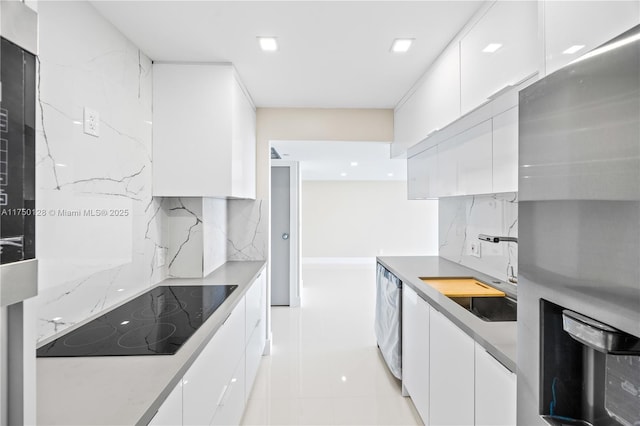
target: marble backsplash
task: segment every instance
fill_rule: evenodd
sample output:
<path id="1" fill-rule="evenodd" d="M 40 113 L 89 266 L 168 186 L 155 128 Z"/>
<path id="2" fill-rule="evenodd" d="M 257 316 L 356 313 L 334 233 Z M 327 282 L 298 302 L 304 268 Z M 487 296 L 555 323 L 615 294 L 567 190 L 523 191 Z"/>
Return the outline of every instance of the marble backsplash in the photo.
<path id="1" fill-rule="evenodd" d="M 191 198 L 158 198 L 152 196 L 152 61 L 120 33 L 87 2 L 39 2 L 39 55 L 37 80 L 36 177 L 36 208 L 48 214 L 36 217 L 36 254 L 39 261 L 39 295 L 31 301 L 38 319 L 36 339 L 42 341 L 143 291 L 168 277 L 202 277 L 228 260 L 266 260 L 266 233 L 258 231 L 263 227 L 262 201 Z M 97 138 L 83 133 L 83 111 L 86 106 L 100 113 L 100 134 Z"/>
<path id="2" fill-rule="evenodd" d="M 500 243 L 496 244 L 478 240 L 478 234 L 518 237 L 518 204 L 517 193 L 501 193 L 497 194 L 441 198 L 439 202 L 439 255 L 450 260 L 506 281 L 511 274 L 517 275 L 517 263 L 518 250 L 517 243 Z M 480 244 L 480 258 L 471 255 L 471 243 Z"/>
<path id="3" fill-rule="evenodd" d="M 152 108 L 152 62 L 144 53 L 118 32 L 88 2 L 40 2 L 38 6 L 39 24 L 39 51 L 37 75 L 36 138 L 36 209 L 47 213 L 36 217 L 36 253 L 39 260 L 39 294 L 34 302 L 38 317 L 37 339 L 49 336 L 155 284 L 166 277 L 167 268 L 156 264 L 157 248 L 166 249 L 166 213 L 161 209 L 162 200 L 153 198 L 151 190 Z M 83 116 L 85 106 L 100 113 L 99 138 L 83 133 Z"/>

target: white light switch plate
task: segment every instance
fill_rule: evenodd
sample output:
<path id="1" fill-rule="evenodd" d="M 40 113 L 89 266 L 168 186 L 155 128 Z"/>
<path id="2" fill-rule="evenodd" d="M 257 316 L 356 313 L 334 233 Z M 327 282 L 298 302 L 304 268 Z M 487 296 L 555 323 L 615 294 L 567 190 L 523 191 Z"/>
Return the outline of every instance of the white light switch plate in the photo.
<path id="1" fill-rule="evenodd" d="M 480 241 L 472 241 L 470 244 L 469 250 L 471 255 L 478 258 L 481 258 L 481 245 Z"/>
<path id="2" fill-rule="evenodd" d="M 161 267 L 165 265 L 166 261 L 166 250 L 162 247 L 156 247 L 156 267 Z"/>
<path id="3" fill-rule="evenodd" d="M 84 123 L 83 127 L 84 133 L 92 136 L 99 137 L 99 133 L 100 129 L 99 122 L 100 121 L 98 112 L 89 108 L 85 107 L 84 110 Z"/>

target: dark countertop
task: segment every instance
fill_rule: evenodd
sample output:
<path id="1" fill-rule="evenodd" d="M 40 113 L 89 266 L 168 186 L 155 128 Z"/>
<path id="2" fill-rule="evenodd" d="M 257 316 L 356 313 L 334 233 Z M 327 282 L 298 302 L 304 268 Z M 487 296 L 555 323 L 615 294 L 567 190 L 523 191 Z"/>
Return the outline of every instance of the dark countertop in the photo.
<path id="1" fill-rule="evenodd" d="M 264 268 L 265 261 L 236 261 L 226 263 L 204 278 L 182 279 L 168 279 L 156 285 L 211 285 L 234 284 L 239 286 L 229 297 L 174 355 L 138 356 L 74 357 L 66 358 L 37 358 L 37 423 L 49 425 L 146 425 L 153 417 L 163 402 L 179 381 Z M 124 304 L 138 294 L 118 304 Z M 94 318 L 89 318 L 80 325 Z"/>
<path id="2" fill-rule="evenodd" d="M 485 274 L 437 256 L 407 256 L 397 257 L 383 256 L 376 260 L 397 276 L 405 284 L 415 290 L 419 296 L 444 315 L 481 345 L 495 358 L 511 371 L 516 373 L 517 325 L 517 321 L 505 322 L 486 322 L 480 319 L 430 286 L 422 282 L 420 278 L 471 277 L 488 284 L 503 291 L 513 298 L 517 297 L 515 285 L 494 278 Z"/>

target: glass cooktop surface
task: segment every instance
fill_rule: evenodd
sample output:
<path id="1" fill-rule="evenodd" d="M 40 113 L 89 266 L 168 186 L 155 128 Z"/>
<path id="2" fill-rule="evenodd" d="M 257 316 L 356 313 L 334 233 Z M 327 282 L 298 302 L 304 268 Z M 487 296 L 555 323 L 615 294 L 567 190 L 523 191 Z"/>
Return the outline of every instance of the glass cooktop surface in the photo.
<path id="1" fill-rule="evenodd" d="M 110 311 L 78 328 L 37 349 L 37 357 L 113 356 L 118 355 L 173 355 L 190 337 L 215 311 L 237 287 L 236 285 L 210 285 L 208 286 L 159 286 Z"/>

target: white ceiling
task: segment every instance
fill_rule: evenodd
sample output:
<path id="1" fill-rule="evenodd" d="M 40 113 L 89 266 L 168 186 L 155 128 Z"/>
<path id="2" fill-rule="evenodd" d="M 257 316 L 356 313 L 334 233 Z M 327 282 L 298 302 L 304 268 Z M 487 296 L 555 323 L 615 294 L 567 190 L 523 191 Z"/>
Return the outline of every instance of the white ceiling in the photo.
<path id="1" fill-rule="evenodd" d="M 481 1 L 179 1 L 120 1 L 90 0 L 97 10 L 152 59 L 158 61 L 230 62 L 234 64 L 258 107 L 393 108 L 481 5 Z M 278 36 L 280 51 L 273 53 L 261 52 L 258 47 L 256 36 Z M 394 38 L 415 37 L 414 45 L 408 54 L 394 54 L 389 51 Z"/>
<path id="2" fill-rule="evenodd" d="M 303 180 L 336 180 L 353 181 L 372 180 L 376 181 L 391 180 L 406 180 L 406 159 L 390 159 L 390 143 L 374 142 L 346 142 L 324 141 L 272 141 L 271 145 L 278 151 L 283 160 L 296 161 L 300 162 L 301 175 Z M 350 162 L 356 162 L 358 166 L 352 166 Z M 347 176 L 342 176 L 343 172 Z"/>

